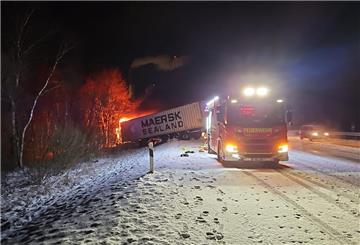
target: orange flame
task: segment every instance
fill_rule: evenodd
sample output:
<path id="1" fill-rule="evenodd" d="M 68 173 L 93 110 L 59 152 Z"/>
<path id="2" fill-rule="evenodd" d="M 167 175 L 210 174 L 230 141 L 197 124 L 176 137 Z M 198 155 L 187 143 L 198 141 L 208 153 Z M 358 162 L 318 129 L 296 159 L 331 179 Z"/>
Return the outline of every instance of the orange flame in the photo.
<path id="1" fill-rule="evenodd" d="M 127 121 L 132 119 L 125 117 L 123 117 L 119 119 L 119 123 L 120 123 Z"/>
<path id="2" fill-rule="evenodd" d="M 118 128 L 116 128 L 117 143 L 120 144 L 124 142 L 122 142 L 121 131 L 121 123 L 137 118 L 149 115 L 158 112 L 155 110 L 149 110 L 147 111 L 137 112 L 132 114 L 128 114 L 124 116 L 119 119 L 119 124 Z"/>

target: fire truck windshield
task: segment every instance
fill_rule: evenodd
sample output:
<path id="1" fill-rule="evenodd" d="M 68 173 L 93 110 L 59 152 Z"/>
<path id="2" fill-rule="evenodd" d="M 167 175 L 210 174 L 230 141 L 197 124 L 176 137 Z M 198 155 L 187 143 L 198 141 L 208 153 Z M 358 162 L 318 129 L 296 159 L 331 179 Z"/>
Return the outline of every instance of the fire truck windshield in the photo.
<path id="1" fill-rule="evenodd" d="M 228 106 L 227 115 L 227 123 L 231 125 L 254 126 L 252 125 L 267 126 L 271 126 L 280 124 L 284 123 L 284 115 L 282 107 L 277 105 L 272 104 L 252 105 L 248 105 L 244 104 L 240 105 L 236 104 L 234 105 L 232 104 Z"/>

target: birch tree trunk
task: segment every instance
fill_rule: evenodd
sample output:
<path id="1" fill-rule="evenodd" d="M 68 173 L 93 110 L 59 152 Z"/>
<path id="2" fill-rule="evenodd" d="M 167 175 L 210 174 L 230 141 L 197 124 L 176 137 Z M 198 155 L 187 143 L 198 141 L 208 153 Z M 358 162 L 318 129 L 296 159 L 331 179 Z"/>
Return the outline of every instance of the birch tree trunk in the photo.
<path id="1" fill-rule="evenodd" d="M 28 128 L 32 121 L 33 117 L 39 98 L 45 93 L 51 79 L 59 63 L 63 57 L 69 50 L 70 49 L 66 47 L 62 47 L 64 48 L 61 48 L 53 64 L 49 74 L 48 75 L 41 89 L 37 94 L 32 104 L 30 112 L 26 123 L 22 131 L 20 144 L 19 157 L 19 166 L 23 168 L 23 156 L 25 140 L 26 133 Z"/>
<path id="2" fill-rule="evenodd" d="M 10 71 L 11 75 L 6 83 L 6 88 L 7 94 L 10 100 L 11 118 L 11 132 L 12 138 L 11 142 L 14 156 L 14 163 L 23 168 L 23 162 L 24 148 L 26 133 L 32 121 L 34 112 L 37 106 L 39 98 L 45 93 L 54 88 L 48 88 L 50 81 L 59 63 L 63 57 L 70 49 L 67 45 L 61 46 L 57 54 L 47 77 L 42 85 L 40 90 L 36 95 L 30 106 L 31 109 L 29 113 L 26 117 L 25 126 L 20 122 L 18 117 L 22 104 L 19 103 L 19 99 L 22 95 L 23 84 L 21 84 L 24 75 L 24 71 L 30 67 L 33 50 L 47 37 L 49 33 L 42 36 L 38 40 L 33 39 L 29 40 L 26 36 L 27 34 L 31 33 L 28 29 L 30 21 L 35 11 L 30 9 L 23 17 L 19 26 L 15 28 L 15 38 L 11 43 L 9 50 L 9 67 L 11 67 Z"/>
<path id="3" fill-rule="evenodd" d="M 13 98 L 11 98 L 11 117 L 12 143 L 12 148 L 14 156 L 14 162 L 18 165 L 20 165 L 19 158 L 19 137 L 18 133 L 17 126 L 16 104 Z"/>

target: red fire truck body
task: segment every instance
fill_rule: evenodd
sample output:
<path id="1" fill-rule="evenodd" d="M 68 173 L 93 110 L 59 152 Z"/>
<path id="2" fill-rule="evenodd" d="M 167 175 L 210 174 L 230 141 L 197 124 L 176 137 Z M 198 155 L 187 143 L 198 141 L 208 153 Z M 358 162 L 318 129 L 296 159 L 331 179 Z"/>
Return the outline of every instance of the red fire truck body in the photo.
<path id="1" fill-rule="evenodd" d="M 280 161 L 284 161 L 288 160 L 288 150 L 287 127 L 286 116 L 292 117 L 286 113 L 282 100 L 274 100 L 267 98 L 261 98 L 223 99 L 216 97 L 213 100 L 207 103 L 207 109 L 208 115 L 206 120 L 206 124 L 208 148 L 209 153 L 216 153 L 219 161 L 269 161 L 277 163 Z"/>

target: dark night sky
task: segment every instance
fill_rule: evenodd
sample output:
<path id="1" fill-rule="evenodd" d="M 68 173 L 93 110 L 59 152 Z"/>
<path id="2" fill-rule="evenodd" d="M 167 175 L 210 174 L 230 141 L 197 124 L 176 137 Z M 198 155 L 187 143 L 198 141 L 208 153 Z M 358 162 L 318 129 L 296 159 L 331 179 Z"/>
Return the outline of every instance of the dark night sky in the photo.
<path id="1" fill-rule="evenodd" d="M 127 74 L 131 63 L 135 58 L 165 54 L 189 57 L 184 66 L 172 71 L 159 71 L 150 66 L 132 70 L 134 81 L 140 90 L 153 83 L 157 84 L 149 102 L 157 100 L 160 104 L 175 105 L 210 98 L 216 94 L 226 94 L 240 89 L 242 83 L 262 80 L 290 99 L 300 121 L 337 121 L 344 124 L 355 120 L 359 121 L 358 114 L 359 109 L 360 19 L 360 4 L 355 2 L 343 3 L 327 2 L 292 2 L 266 3 L 229 2 L 225 3 L 207 2 L 194 3 L 190 2 L 127 3 L 123 2 L 84 2 L 78 3 L 65 2 L 28 4 L 25 6 L 39 6 L 37 20 L 58 28 L 62 36 L 78 43 L 68 62 L 84 76 L 92 72 L 115 66 Z M 20 3 L 2 3 L 2 19 L 6 18 L 19 10 Z M 7 28 L 3 23 L 2 32 L 6 32 Z"/>

